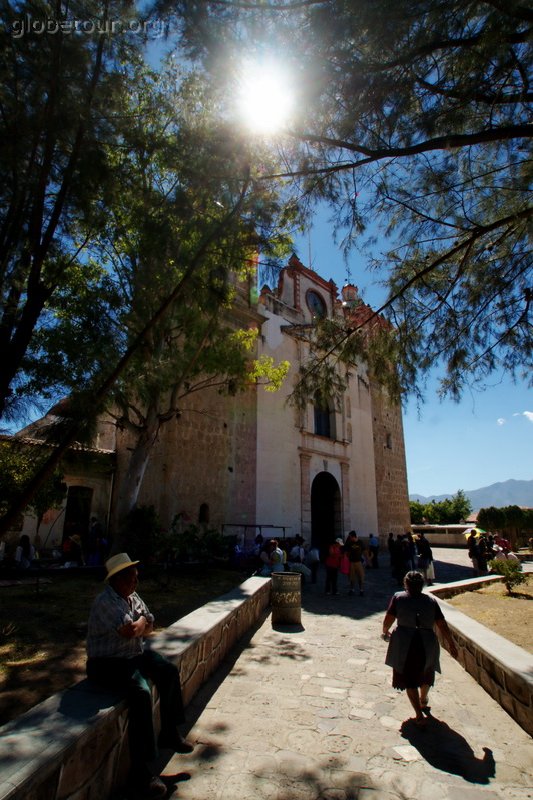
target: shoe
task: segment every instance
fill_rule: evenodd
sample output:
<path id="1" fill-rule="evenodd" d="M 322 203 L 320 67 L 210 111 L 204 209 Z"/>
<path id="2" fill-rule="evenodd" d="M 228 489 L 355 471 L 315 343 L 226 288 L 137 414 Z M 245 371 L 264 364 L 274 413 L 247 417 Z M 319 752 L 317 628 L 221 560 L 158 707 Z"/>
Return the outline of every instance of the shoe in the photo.
<path id="1" fill-rule="evenodd" d="M 350 589 L 348 593 L 348 595 L 354 595 L 354 590 Z"/>
<path id="2" fill-rule="evenodd" d="M 163 781 L 157 776 L 152 775 L 146 767 L 140 772 L 131 773 L 130 780 L 132 792 L 136 800 L 157 800 L 157 798 L 164 798 L 167 794 L 167 787 Z"/>
<path id="3" fill-rule="evenodd" d="M 160 736 L 159 741 L 159 747 L 172 750 L 176 753 L 185 754 L 192 753 L 195 747 L 182 738 L 180 734 L 176 732 L 175 734 L 168 736 Z"/>
<path id="4" fill-rule="evenodd" d="M 360 590 L 359 594 L 360 596 L 364 596 L 364 591 L 362 590 Z"/>

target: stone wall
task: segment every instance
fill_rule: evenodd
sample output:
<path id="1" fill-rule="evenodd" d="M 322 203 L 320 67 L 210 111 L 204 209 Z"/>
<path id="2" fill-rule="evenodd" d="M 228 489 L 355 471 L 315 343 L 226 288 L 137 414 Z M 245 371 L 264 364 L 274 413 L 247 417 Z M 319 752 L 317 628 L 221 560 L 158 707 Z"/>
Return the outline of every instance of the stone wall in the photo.
<path id="1" fill-rule="evenodd" d="M 176 514 L 183 513 L 185 523 L 198 524 L 200 507 L 205 504 L 208 508 L 208 527 L 218 528 L 225 523 L 255 523 L 256 447 L 256 388 L 252 388 L 233 397 L 219 394 L 214 388 L 185 397 L 180 406 L 181 416 L 164 423 L 158 440 L 154 445 L 139 494 L 138 505 L 155 505 L 163 527 L 169 528 Z M 117 471 L 115 485 L 117 491 L 127 465 L 130 453 L 127 435 L 124 431 L 117 438 Z"/>
<path id="2" fill-rule="evenodd" d="M 117 695 L 99 690 L 85 680 L 64 692 L 53 696 L 0 729 L 0 800 L 101 800 L 124 783 L 128 771 L 127 714 L 126 705 Z M 176 663 L 180 669 L 184 700 L 186 705 L 239 639 L 260 620 L 270 601 L 270 578 L 252 577 L 236 589 L 186 616 L 152 639 L 155 648 Z"/>
<path id="3" fill-rule="evenodd" d="M 391 401 L 385 389 L 376 380 L 371 380 L 372 409 L 378 521 L 379 530 L 375 531 L 384 547 L 389 531 L 397 534 L 411 530 L 405 450 L 401 406 Z"/>
<path id="4" fill-rule="evenodd" d="M 458 661 L 474 678 L 507 712 L 527 733 L 533 736 L 533 655 L 502 637 L 466 615 L 450 604 L 443 601 L 444 613 L 459 651 Z M 502 581 L 499 577 L 485 577 L 467 581 L 461 581 L 451 585 L 433 588 L 428 591 L 440 598 L 449 597 L 494 581 Z M 445 642 L 441 639 L 441 644 L 445 647 Z"/>

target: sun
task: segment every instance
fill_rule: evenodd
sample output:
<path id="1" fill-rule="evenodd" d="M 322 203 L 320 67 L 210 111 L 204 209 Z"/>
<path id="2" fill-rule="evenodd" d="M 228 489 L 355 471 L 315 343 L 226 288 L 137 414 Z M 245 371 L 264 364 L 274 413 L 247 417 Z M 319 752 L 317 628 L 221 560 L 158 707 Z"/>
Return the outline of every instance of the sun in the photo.
<path id="1" fill-rule="evenodd" d="M 271 135 L 282 131 L 287 125 L 293 112 L 294 104 L 293 92 L 288 75 L 281 65 L 268 61 L 258 63 L 247 63 L 244 68 L 237 95 L 237 105 L 239 117 L 251 132 L 260 134 Z"/>

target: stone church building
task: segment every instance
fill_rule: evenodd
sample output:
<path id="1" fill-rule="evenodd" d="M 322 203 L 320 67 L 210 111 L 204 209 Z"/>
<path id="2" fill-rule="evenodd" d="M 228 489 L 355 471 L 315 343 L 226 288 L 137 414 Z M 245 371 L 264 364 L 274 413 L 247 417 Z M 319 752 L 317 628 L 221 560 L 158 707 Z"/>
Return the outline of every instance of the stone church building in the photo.
<path id="1" fill-rule="evenodd" d="M 326 281 L 293 255 L 281 273 L 276 287 L 263 286 L 258 299 L 249 285 L 240 287 L 234 310 L 237 327 L 258 328 L 258 355 L 271 356 L 275 362 L 288 361 L 291 366 L 281 390 L 273 393 L 256 386 L 234 396 L 222 396 L 214 389 L 196 393 L 183 400 L 180 417 L 165 423 L 154 446 L 139 494 L 139 505 L 154 505 L 163 526 L 168 528 L 178 514 L 184 522 L 205 523 L 231 534 L 243 534 L 249 543 L 260 530 L 265 537 L 303 535 L 306 541 L 323 547 L 332 539 L 354 529 L 363 537 L 375 532 L 384 543 L 389 531 L 398 533 L 410 528 L 409 506 L 401 407 L 389 399 L 386 391 L 362 364 L 354 367 L 342 403 L 320 407 L 310 402 L 304 412 L 287 403 L 308 345 L 300 333 L 319 316 L 372 313 L 358 297 L 356 286 L 344 286 L 341 299 L 334 281 Z M 92 515 L 114 530 L 114 492 L 125 467 L 128 449 L 128 433 L 117 431 L 110 419 L 102 418 L 92 447 L 63 464 L 69 489 L 64 509 L 50 513 L 41 526 L 40 539 L 49 547 L 75 526 L 84 531 Z M 36 442 L 47 417 L 16 434 L 29 442 Z"/>

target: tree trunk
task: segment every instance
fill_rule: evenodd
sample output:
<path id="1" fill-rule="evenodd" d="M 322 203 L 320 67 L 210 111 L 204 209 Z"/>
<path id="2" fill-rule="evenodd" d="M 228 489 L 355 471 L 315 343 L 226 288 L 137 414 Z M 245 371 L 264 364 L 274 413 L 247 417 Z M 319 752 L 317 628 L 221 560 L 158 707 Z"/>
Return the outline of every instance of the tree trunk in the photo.
<path id="1" fill-rule="evenodd" d="M 158 433 L 160 425 L 159 420 L 154 408 L 151 408 L 147 415 L 145 426 L 138 431 L 130 451 L 127 467 L 123 473 L 118 475 L 118 480 L 116 484 L 116 501 L 114 513 L 115 531 L 111 552 L 115 553 L 127 550 L 128 533 L 127 526 L 127 518 L 137 505 L 139 494 L 150 457 L 152 448 Z"/>

